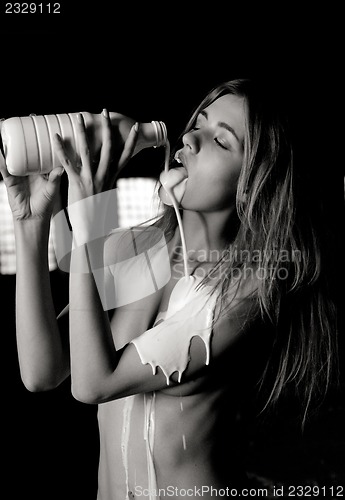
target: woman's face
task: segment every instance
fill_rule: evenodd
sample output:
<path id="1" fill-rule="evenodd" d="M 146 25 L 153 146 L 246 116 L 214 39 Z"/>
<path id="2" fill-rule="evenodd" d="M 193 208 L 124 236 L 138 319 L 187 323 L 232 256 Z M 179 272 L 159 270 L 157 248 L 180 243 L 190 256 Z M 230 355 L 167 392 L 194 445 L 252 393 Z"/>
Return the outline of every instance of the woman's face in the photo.
<path id="1" fill-rule="evenodd" d="M 240 173 L 243 159 L 245 128 L 245 99 L 229 94 L 219 97 L 219 98 L 200 112 L 195 123 L 195 127 L 183 136 L 183 148 L 177 152 L 177 156 L 188 172 L 188 179 L 185 192 L 181 204 L 183 209 L 208 212 L 223 210 L 232 206 L 235 202 L 238 178 Z"/>

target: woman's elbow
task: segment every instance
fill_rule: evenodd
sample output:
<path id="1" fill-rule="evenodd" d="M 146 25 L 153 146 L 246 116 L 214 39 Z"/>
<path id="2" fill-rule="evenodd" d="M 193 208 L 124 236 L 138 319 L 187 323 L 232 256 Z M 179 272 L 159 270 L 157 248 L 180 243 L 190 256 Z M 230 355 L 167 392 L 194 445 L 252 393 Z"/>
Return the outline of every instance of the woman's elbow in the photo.
<path id="1" fill-rule="evenodd" d="M 117 399 L 118 399 L 126 395 L 126 394 L 120 391 L 116 391 L 113 386 L 111 388 L 107 387 L 107 382 L 104 380 L 98 381 L 92 380 L 85 378 L 82 380 L 77 382 L 72 378 L 71 390 L 73 398 L 80 402 L 91 405 L 96 405 Z"/>
<path id="2" fill-rule="evenodd" d="M 55 389 L 59 384 L 52 384 L 48 382 L 50 381 L 37 380 L 26 378 L 22 378 L 23 383 L 25 387 L 28 391 L 33 393 L 50 391 L 51 390 Z"/>
<path id="3" fill-rule="evenodd" d="M 82 383 L 75 383 L 72 379 L 72 384 L 71 388 L 72 396 L 78 401 L 83 403 L 92 405 L 99 404 L 102 400 L 98 391 L 94 389 L 91 385 Z"/>
<path id="4" fill-rule="evenodd" d="M 66 378 L 66 376 L 47 376 L 29 373 L 25 373 L 21 372 L 21 379 L 25 387 L 28 391 L 33 393 L 42 392 L 46 392 L 57 388 Z"/>

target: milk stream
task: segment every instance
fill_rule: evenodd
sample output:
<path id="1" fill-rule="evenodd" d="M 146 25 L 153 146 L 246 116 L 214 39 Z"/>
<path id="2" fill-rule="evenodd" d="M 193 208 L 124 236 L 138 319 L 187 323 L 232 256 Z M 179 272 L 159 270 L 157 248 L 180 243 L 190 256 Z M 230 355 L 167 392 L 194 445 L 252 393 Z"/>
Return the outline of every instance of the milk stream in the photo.
<path id="1" fill-rule="evenodd" d="M 162 185 L 160 196 L 161 200 L 174 208 L 180 233 L 183 255 L 184 275 L 176 284 L 171 294 L 167 311 L 158 315 L 154 326 L 135 339 L 131 341 L 136 347 L 142 363 L 151 365 L 154 375 L 158 365 L 166 376 L 168 386 L 170 377 L 173 373 L 178 372 L 179 383 L 188 363 L 190 342 L 194 336 L 199 336 L 204 342 L 206 350 L 205 364 L 209 364 L 210 356 L 210 341 L 215 298 L 210 299 L 208 286 L 197 290 L 197 286 L 201 280 L 191 275 L 188 269 L 188 258 L 184 230 L 179 208 L 188 181 L 186 170 L 181 168 L 169 170 L 170 145 L 167 139 L 165 147 L 165 166 L 160 178 Z M 154 443 L 155 417 L 156 417 L 155 404 L 156 393 L 144 393 L 144 437 L 146 449 L 147 465 L 147 481 L 150 494 L 150 500 L 159 500 L 154 493 L 158 490 L 153 451 Z M 124 414 L 123 428 L 128 430 L 130 414 L 127 410 Z M 183 450 L 187 450 L 187 441 L 184 432 L 181 436 L 181 443 Z M 179 403 L 180 411 L 184 412 L 182 397 L 180 397 Z M 160 341 L 160 335 L 164 328 L 164 343 Z M 174 316 L 175 323 L 169 324 L 169 319 Z M 124 440 L 128 438 L 125 430 L 122 435 Z M 128 452 L 125 442 L 122 449 Z M 180 322 L 176 329 L 176 321 Z M 157 319 L 163 316 L 163 320 Z M 181 325 L 186 325 L 183 329 Z M 124 459 L 124 463 L 129 462 Z"/>

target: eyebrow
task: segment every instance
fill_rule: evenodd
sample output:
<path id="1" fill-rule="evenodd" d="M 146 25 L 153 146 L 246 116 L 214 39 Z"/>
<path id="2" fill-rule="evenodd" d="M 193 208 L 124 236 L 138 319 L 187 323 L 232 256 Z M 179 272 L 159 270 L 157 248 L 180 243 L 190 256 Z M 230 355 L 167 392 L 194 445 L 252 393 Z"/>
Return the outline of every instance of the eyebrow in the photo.
<path id="1" fill-rule="evenodd" d="M 223 128 L 227 130 L 232 134 L 233 134 L 236 139 L 240 144 L 241 142 L 238 136 L 235 131 L 230 125 L 225 122 L 218 122 L 218 126 Z M 206 111 L 205 110 L 201 110 L 199 114 L 203 116 L 207 119 L 208 119 L 208 115 Z"/>

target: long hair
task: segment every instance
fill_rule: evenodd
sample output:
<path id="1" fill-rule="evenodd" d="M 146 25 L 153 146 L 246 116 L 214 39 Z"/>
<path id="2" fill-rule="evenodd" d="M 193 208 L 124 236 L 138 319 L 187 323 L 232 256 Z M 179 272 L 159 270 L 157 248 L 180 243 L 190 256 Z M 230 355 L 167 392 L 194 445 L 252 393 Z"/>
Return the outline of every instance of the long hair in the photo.
<path id="1" fill-rule="evenodd" d="M 203 282 L 207 283 L 210 277 L 218 276 L 214 290 L 220 291 L 219 311 L 225 315 L 231 304 L 228 299 L 230 289 L 235 284 L 239 291 L 250 273 L 255 283 L 256 315 L 270 325 L 273 334 L 272 349 L 260 381 L 260 387 L 267 392 L 265 408 L 273 406 L 287 390 L 292 388 L 302 400 L 302 425 L 304 425 L 311 402 L 325 395 L 337 365 L 336 312 L 327 278 L 326 262 L 321 234 L 315 222 L 317 215 L 304 200 L 303 168 L 296 168 L 288 120 L 280 112 L 278 104 L 268 90 L 248 79 L 239 79 L 222 83 L 210 91 L 192 114 L 180 138 L 192 128 L 200 111 L 224 94 L 232 94 L 244 98 L 246 110 L 246 128 L 244 144 L 244 159 L 238 183 L 236 202 L 238 221 L 237 233 L 229 238 L 228 247 Z M 159 223 L 168 236 L 173 234 L 177 224 L 173 209 L 167 206 Z"/>

